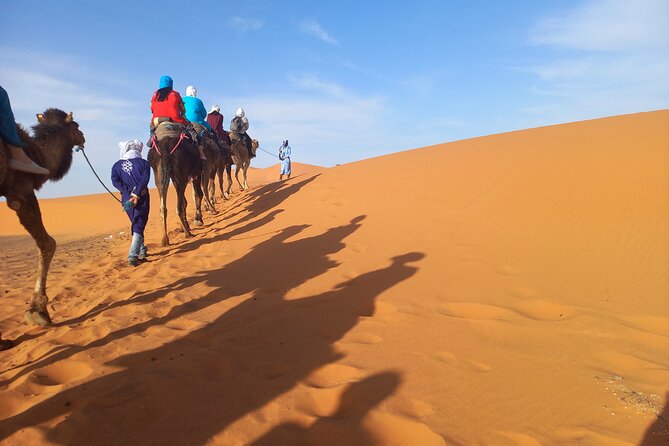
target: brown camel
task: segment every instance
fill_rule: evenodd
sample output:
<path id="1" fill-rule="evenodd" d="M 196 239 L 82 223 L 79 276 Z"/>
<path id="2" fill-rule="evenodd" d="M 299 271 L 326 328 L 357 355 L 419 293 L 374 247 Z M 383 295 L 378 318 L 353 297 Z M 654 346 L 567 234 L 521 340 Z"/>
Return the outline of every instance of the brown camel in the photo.
<path id="1" fill-rule="evenodd" d="M 232 132 L 230 134 L 232 143 L 231 147 L 232 159 L 235 166 L 235 177 L 242 191 L 246 191 L 249 187 L 247 181 L 247 171 L 250 165 L 250 159 L 248 151 L 245 145 L 236 133 Z M 259 142 L 252 138 L 252 149 L 254 156 L 259 146 Z M 241 169 L 243 173 L 243 182 L 240 182 L 238 175 Z"/>
<path id="2" fill-rule="evenodd" d="M 201 206 L 203 195 L 202 186 L 202 164 L 200 160 L 197 143 L 188 136 L 184 127 L 179 124 L 168 122 L 163 122 L 158 126 L 147 158 L 153 170 L 155 182 L 160 198 L 160 208 L 163 225 L 163 231 L 162 246 L 170 245 L 167 233 L 167 191 L 171 180 L 176 190 L 177 196 L 177 212 L 186 236 L 191 237 L 192 235 L 186 214 L 187 202 L 185 195 L 185 190 L 189 180 L 192 180 L 193 190 L 196 212 L 194 220 L 195 224 L 199 226 L 203 225 Z"/>
<path id="3" fill-rule="evenodd" d="M 15 211 L 21 223 L 34 239 L 39 251 L 37 275 L 34 292 L 28 309 L 25 314 L 25 318 L 29 323 L 46 326 L 52 323 L 47 307 L 48 299 L 46 292 L 46 282 L 49 266 L 56 249 L 56 242 L 47 232 L 43 224 L 39 204 L 34 191 L 41 188 L 47 180 L 58 181 L 69 171 L 73 159 L 72 150 L 75 145 L 83 146 L 85 142 L 84 134 L 79 130 L 79 125 L 73 120 L 72 113 L 68 114 L 58 109 L 50 108 L 42 114 L 37 114 L 38 125 L 33 126 L 34 136 L 30 137 L 24 129 L 17 125 L 21 140 L 29 145 L 24 150 L 28 156 L 38 164 L 49 170 L 50 175 L 35 175 L 8 169 L 8 150 L 0 140 L 0 196 L 6 197 L 8 206 Z M 12 347 L 12 341 L 0 339 L 0 351 Z"/>

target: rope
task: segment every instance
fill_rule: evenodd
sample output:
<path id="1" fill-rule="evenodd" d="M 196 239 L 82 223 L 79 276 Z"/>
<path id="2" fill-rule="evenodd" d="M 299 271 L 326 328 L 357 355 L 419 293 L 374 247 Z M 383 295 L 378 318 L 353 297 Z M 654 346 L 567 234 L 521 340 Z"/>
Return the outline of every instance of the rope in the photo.
<path id="1" fill-rule="evenodd" d="M 75 151 L 81 151 L 81 152 L 86 160 L 92 171 L 100 183 L 110 194 L 117 201 L 122 204 L 123 204 L 107 187 L 102 181 L 94 169 L 87 156 L 85 152 L 83 147 L 77 147 L 76 146 Z"/>
<path id="2" fill-rule="evenodd" d="M 262 148 L 258 147 L 259 150 L 261 150 L 266 153 L 278 159 L 278 156 L 274 154 L 269 152 L 266 150 Z"/>

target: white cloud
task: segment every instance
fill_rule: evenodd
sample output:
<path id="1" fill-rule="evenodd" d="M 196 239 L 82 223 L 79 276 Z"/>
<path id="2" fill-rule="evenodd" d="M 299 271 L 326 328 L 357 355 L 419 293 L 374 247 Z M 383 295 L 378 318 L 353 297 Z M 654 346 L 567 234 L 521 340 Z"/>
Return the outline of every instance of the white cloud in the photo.
<path id="1" fill-rule="evenodd" d="M 306 75 L 301 77 L 289 76 L 288 77 L 292 84 L 301 89 L 310 90 L 326 94 L 329 96 L 340 97 L 347 94 L 346 90 L 341 86 L 335 83 L 321 81 L 314 76 Z"/>
<path id="2" fill-rule="evenodd" d="M 647 0 L 631 2 L 624 0 L 593 0 L 558 16 L 545 18 L 531 30 L 531 43 L 547 48 L 547 58 L 525 69 L 537 77 L 539 84 L 529 89 L 541 102 L 526 107 L 525 111 L 545 123 L 562 122 L 665 108 L 669 107 L 669 10 L 669 2 L 662 0 Z M 552 54 L 559 57 L 549 58 Z"/>
<path id="3" fill-rule="evenodd" d="M 242 31 L 254 31 L 263 28 L 264 24 L 264 21 L 260 19 L 250 18 L 244 18 L 236 16 L 230 19 L 230 23 L 231 27 L 237 30 Z"/>
<path id="4" fill-rule="evenodd" d="M 334 45 L 338 45 L 339 42 L 331 35 L 326 31 L 322 27 L 317 21 L 313 20 L 306 20 L 300 23 L 300 29 L 304 32 L 325 42 Z"/>
<path id="5" fill-rule="evenodd" d="M 537 45 L 554 45 L 559 47 L 586 50 L 621 51 L 632 49 L 644 49 L 658 47 L 668 48 L 669 44 L 669 3 L 665 0 L 596 0 L 587 2 L 580 7 L 566 12 L 559 16 L 547 18 L 537 23 L 531 33 L 531 42 Z"/>

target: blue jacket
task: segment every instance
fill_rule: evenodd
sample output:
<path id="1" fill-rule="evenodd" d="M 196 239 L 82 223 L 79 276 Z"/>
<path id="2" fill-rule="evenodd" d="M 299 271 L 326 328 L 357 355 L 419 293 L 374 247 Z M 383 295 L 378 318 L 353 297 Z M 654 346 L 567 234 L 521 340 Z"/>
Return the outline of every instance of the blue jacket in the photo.
<path id="1" fill-rule="evenodd" d="M 207 112 L 202 102 L 199 98 L 190 96 L 186 96 L 182 98 L 185 108 L 186 113 L 185 114 L 186 118 L 191 122 L 197 123 L 211 130 L 211 127 L 207 121 Z"/>
<path id="2" fill-rule="evenodd" d="M 137 205 L 126 212 L 131 221 L 132 231 L 143 235 L 148 219 L 150 204 L 150 197 L 148 189 L 148 185 L 151 169 L 148 161 L 141 158 L 135 158 L 128 160 L 119 160 L 112 166 L 111 179 L 113 184 L 121 193 L 123 202 L 129 200 L 132 195 L 136 195 L 138 199 Z"/>

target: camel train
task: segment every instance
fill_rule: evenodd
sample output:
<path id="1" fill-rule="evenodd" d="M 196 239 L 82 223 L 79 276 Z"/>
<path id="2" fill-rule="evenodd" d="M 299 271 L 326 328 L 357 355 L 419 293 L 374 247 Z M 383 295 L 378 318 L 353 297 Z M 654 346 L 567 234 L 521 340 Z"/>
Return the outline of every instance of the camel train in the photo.
<path id="1" fill-rule="evenodd" d="M 215 206 L 215 178 L 218 174 L 220 192 L 223 199 L 229 199 L 232 185 L 231 174 L 231 163 L 236 165 L 235 175 L 241 191 L 248 191 L 247 172 L 250 162 L 250 156 L 246 147 L 242 141 L 232 136 L 232 147 L 223 141 L 218 141 L 197 124 L 193 124 L 194 129 L 200 136 L 199 140 L 190 136 L 188 131 L 183 125 L 169 121 L 165 121 L 158 124 L 152 137 L 147 159 L 153 169 L 156 188 L 159 195 L 163 234 L 162 239 L 162 246 L 170 245 L 167 230 L 167 209 L 166 200 L 168 187 L 171 180 L 177 194 L 177 211 L 184 233 L 188 238 L 192 235 L 186 214 L 187 202 L 185 195 L 185 190 L 189 180 L 193 187 L 193 199 L 195 203 L 195 225 L 202 226 L 202 201 L 205 201 L 205 209 L 214 214 L 217 212 Z M 202 162 L 199 156 L 198 143 L 206 156 L 206 162 Z M 259 145 L 258 140 L 252 139 L 252 148 L 254 155 Z M 227 175 L 228 187 L 224 188 L 223 174 Z M 243 182 L 239 180 L 239 170 L 243 171 Z"/>
<path id="2" fill-rule="evenodd" d="M 35 194 L 48 180 L 57 181 L 67 175 L 73 160 L 73 150 L 75 146 L 84 147 L 85 138 L 72 114 L 51 107 L 43 113 L 37 114 L 38 123 L 32 127 L 33 137 L 17 124 L 20 138 L 27 146 L 24 151 L 33 160 L 50 171 L 49 175 L 36 175 L 10 169 L 8 150 L 0 138 L 0 195 L 6 198 L 8 207 L 15 211 L 21 223 L 34 239 L 39 251 L 37 274 L 34 293 L 24 317 L 28 323 L 43 326 L 51 325 L 52 321 L 47 306 L 46 284 L 49 266 L 56 250 L 56 242 L 48 233 L 43 224 L 39 204 Z M 186 215 L 187 202 L 185 196 L 187 183 L 192 181 L 195 206 L 195 225 L 203 225 L 201 206 L 204 198 L 206 209 L 215 214 L 215 176 L 219 176 L 219 187 L 222 198 L 228 199 L 231 191 L 231 162 L 236 165 L 235 175 L 241 191 L 248 189 L 246 172 L 250 164 L 249 153 L 241 141 L 235 141 L 230 148 L 207 135 L 200 139 L 207 161 L 202 163 L 199 156 L 198 143 L 187 135 L 183 127 L 165 121 L 157 126 L 147 158 L 154 172 L 155 184 L 159 192 L 163 234 L 162 241 L 163 246 L 168 245 L 166 203 L 167 189 L 171 180 L 177 192 L 177 213 L 186 236 L 192 235 Z M 0 350 L 10 349 L 14 344 L 11 340 L 3 339 L 0 333 Z M 228 188 L 223 188 L 223 174 L 227 174 Z M 258 142 L 253 139 L 253 153 L 258 148 Z M 243 182 L 237 177 L 241 169 L 243 173 Z"/>

